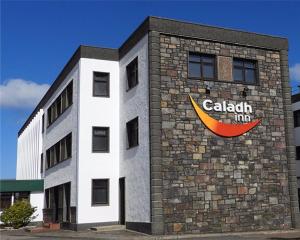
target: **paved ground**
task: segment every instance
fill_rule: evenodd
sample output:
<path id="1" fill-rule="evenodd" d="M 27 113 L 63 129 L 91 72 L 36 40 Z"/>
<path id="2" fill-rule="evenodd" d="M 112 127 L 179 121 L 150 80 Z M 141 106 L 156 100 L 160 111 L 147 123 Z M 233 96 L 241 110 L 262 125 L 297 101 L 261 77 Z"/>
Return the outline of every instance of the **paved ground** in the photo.
<path id="1" fill-rule="evenodd" d="M 161 240 L 184 239 L 195 240 L 199 239 L 216 240 L 279 240 L 300 240 L 300 230 L 295 231 L 272 231 L 264 232 L 246 233 L 224 234 L 213 234 L 191 235 L 165 236 L 159 236 L 161 237 L 147 235 L 125 230 L 105 232 L 85 231 L 76 232 L 72 231 L 62 230 L 54 232 L 34 233 L 25 232 L 24 230 L 12 230 L 8 231 L 0 231 L 0 240 L 33 240 L 40 239 L 44 240 L 67 239 L 89 239 L 112 240 L 134 240 L 138 239 L 147 240 Z"/>

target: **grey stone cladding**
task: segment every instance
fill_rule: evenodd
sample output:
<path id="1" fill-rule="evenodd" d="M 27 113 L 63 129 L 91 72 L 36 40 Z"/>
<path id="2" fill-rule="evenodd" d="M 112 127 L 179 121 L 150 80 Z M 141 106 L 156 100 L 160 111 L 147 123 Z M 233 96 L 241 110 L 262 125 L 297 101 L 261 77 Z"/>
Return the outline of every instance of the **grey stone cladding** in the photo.
<path id="1" fill-rule="evenodd" d="M 199 40 L 160 34 L 160 80 L 161 138 L 157 143 L 161 142 L 161 164 L 158 169 L 162 174 L 162 201 L 164 234 L 187 233 L 218 232 L 264 230 L 273 229 L 288 229 L 292 226 L 291 221 L 288 167 L 283 91 L 281 80 L 281 65 L 280 52 L 209 41 Z M 200 104 L 204 99 L 208 98 L 216 102 L 227 100 L 237 103 L 245 101 L 253 107 L 252 119 L 262 119 L 261 123 L 249 132 L 241 136 L 233 138 L 224 138 L 217 136 L 208 130 L 200 121 L 193 109 L 188 98 L 189 94 Z M 247 85 L 248 89 L 247 96 L 243 97 L 241 93 L 246 86 L 229 81 L 205 81 L 188 78 L 188 55 L 190 51 L 232 58 L 233 57 L 257 60 L 259 80 L 258 85 Z M 211 116 L 224 122 L 230 122 L 234 119 L 232 114 L 210 112 Z M 205 93 L 206 86 L 210 87 L 210 95 Z"/>

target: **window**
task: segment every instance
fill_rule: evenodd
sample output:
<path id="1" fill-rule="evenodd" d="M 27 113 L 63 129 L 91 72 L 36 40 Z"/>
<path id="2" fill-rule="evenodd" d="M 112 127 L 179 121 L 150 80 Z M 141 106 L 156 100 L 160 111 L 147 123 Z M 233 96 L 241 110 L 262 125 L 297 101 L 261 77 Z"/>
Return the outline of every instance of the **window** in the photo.
<path id="1" fill-rule="evenodd" d="M 300 160 L 300 146 L 296 146 L 296 160 Z"/>
<path id="2" fill-rule="evenodd" d="M 92 151 L 95 152 L 109 152 L 109 128 L 107 127 L 93 127 L 92 147 Z"/>
<path id="3" fill-rule="evenodd" d="M 128 144 L 128 148 L 130 148 L 134 147 L 138 145 L 138 117 L 136 117 L 136 118 L 126 123 L 127 134 Z"/>
<path id="4" fill-rule="evenodd" d="M 189 71 L 189 78 L 207 79 L 210 80 L 215 78 L 215 56 L 211 55 L 204 54 L 190 53 L 189 56 L 189 67 L 188 65 Z"/>
<path id="5" fill-rule="evenodd" d="M 234 81 L 237 82 L 248 84 L 256 84 L 257 82 L 257 73 L 256 71 L 257 65 L 255 61 L 243 59 L 233 59 L 233 73 Z"/>
<path id="6" fill-rule="evenodd" d="M 299 127 L 300 125 L 300 110 L 295 111 L 293 112 L 294 118 L 294 127 Z"/>
<path id="7" fill-rule="evenodd" d="M 129 90 L 136 86 L 138 83 L 138 58 L 136 57 L 132 62 L 128 64 L 126 68 L 127 76 L 127 90 Z"/>
<path id="8" fill-rule="evenodd" d="M 18 201 L 19 200 L 29 200 L 30 194 L 30 192 L 15 192 L 14 195 L 14 202 Z"/>
<path id="9" fill-rule="evenodd" d="M 43 173 L 43 166 L 44 168 L 43 164 L 44 165 L 43 152 L 41 155 L 41 160 L 40 173 Z"/>
<path id="10" fill-rule="evenodd" d="M 110 76 L 109 73 L 98 72 L 94 72 L 93 81 L 94 81 L 93 88 L 93 96 L 105 97 L 109 97 L 109 80 Z"/>
<path id="11" fill-rule="evenodd" d="M 2 192 L 0 194 L 0 210 L 2 210 L 11 206 L 12 200 L 12 193 Z"/>
<path id="12" fill-rule="evenodd" d="M 59 163 L 67 159 L 71 158 L 72 154 L 72 133 L 69 134 L 54 145 L 47 150 L 46 153 L 46 169 L 47 169 L 54 166 Z"/>
<path id="13" fill-rule="evenodd" d="M 42 116 L 42 133 L 44 133 L 44 113 Z"/>
<path id="14" fill-rule="evenodd" d="M 109 203 L 109 179 L 93 179 L 92 182 L 92 205 L 108 205 Z"/>
<path id="15" fill-rule="evenodd" d="M 48 126 L 47 124 L 48 127 L 65 111 L 68 107 L 72 105 L 73 91 L 73 82 L 71 81 L 68 85 L 47 110 Z"/>

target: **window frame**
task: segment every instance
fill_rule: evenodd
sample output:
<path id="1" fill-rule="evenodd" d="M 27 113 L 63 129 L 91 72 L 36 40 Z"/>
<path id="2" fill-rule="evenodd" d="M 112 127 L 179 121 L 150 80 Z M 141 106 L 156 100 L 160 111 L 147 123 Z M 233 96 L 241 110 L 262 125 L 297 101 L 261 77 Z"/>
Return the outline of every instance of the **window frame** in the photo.
<path id="1" fill-rule="evenodd" d="M 63 115 L 64 112 L 73 105 L 73 94 L 74 90 L 73 85 L 73 79 L 72 79 L 61 92 L 58 96 L 51 104 L 48 108 L 46 112 L 47 112 L 47 129 L 62 115 Z M 63 110 L 64 104 L 63 106 L 63 101 L 64 93 L 66 96 L 66 102 L 65 104 L 66 106 Z M 60 106 L 59 115 L 57 108 L 58 102 L 60 102 Z M 72 93 L 69 93 L 70 89 L 72 89 L 71 92 Z"/>
<path id="2" fill-rule="evenodd" d="M 217 56 L 214 54 L 205 53 L 199 52 L 188 51 L 188 58 L 187 65 L 188 63 L 187 70 L 187 77 L 188 79 L 192 79 L 206 81 L 214 81 L 218 80 L 217 67 Z M 198 63 L 200 66 L 200 72 L 201 76 L 199 77 L 191 77 L 190 74 L 190 63 Z M 210 65 L 214 67 L 213 76 L 212 78 L 203 77 L 203 65 Z M 202 57 L 211 57 L 213 58 L 213 62 L 211 64 L 206 62 L 204 62 L 202 61 Z M 192 55 L 196 55 L 200 57 L 200 62 L 192 61 L 190 60 L 191 56 Z"/>
<path id="3" fill-rule="evenodd" d="M 137 116 L 126 123 L 126 127 L 127 141 L 127 150 L 135 147 L 139 146 L 139 120 L 138 116 Z M 130 146 L 130 142 L 131 142 L 129 139 L 129 128 L 128 130 L 129 125 L 133 123 L 135 121 L 137 121 L 137 138 L 136 142 L 138 142 L 134 145 Z"/>
<path id="4" fill-rule="evenodd" d="M 45 171 L 67 160 L 72 158 L 72 142 L 73 138 L 72 136 L 72 132 L 70 132 L 70 133 L 66 135 L 57 142 L 47 149 L 46 150 L 46 160 L 44 160 L 46 164 L 45 169 Z M 66 155 L 66 157 L 64 158 L 62 158 L 62 142 L 66 141 L 65 142 L 66 150 L 67 148 L 67 144 L 66 139 L 69 138 L 71 139 L 70 145 L 71 147 L 70 156 Z M 59 147 L 59 159 L 57 159 L 57 152 L 56 147 Z M 53 154 L 53 158 L 52 160 L 52 156 Z"/>
<path id="5" fill-rule="evenodd" d="M 110 179 L 108 178 L 97 178 L 95 179 L 91 179 L 91 205 L 92 207 L 103 206 L 109 206 L 110 204 Z M 95 181 L 96 180 L 103 180 L 107 181 L 107 189 L 106 187 L 107 195 L 107 202 L 105 203 L 95 203 L 93 200 L 94 195 L 93 192 L 94 194 L 93 188 L 94 190 L 93 185 L 93 181 Z"/>
<path id="6" fill-rule="evenodd" d="M 259 80 L 259 72 L 258 61 L 254 59 L 242 58 L 237 57 L 233 57 L 232 60 L 232 82 L 237 84 L 250 85 L 255 86 L 259 85 L 260 81 Z M 246 80 L 246 69 L 254 69 L 255 71 L 255 75 L 254 73 L 255 78 L 255 82 L 253 83 L 247 83 Z M 242 69 L 243 76 L 243 80 L 242 81 L 238 81 L 234 79 L 234 72 L 235 68 L 240 69 Z M 243 62 L 243 66 L 239 67 L 240 66 L 235 66 L 234 62 L 236 61 L 240 61 Z M 254 68 L 245 67 L 245 63 L 250 63 L 254 64 Z"/>
<path id="7" fill-rule="evenodd" d="M 92 153 L 109 153 L 110 151 L 110 128 L 105 126 L 104 127 L 102 126 L 93 126 L 92 129 L 92 144 L 91 149 L 92 147 Z M 107 131 L 107 149 L 105 150 L 94 150 L 94 129 L 95 129 L 97 128 Z"/>
<path id="8" fill-rule="evenodd" d="M 97 97 L 110 98 L 110 72 L 105 72 L 93 71 L 93 97 Z M 95 73 L 107 74 L 108 76 L 107 83 L 106 87 L 107 95 L 99 95 L 95 94 L 95 82 L 105 82 L 101 80 L 95 80 Z"/>
<path id="9" fill-rule="evenodd" d="M 139 65 L 138 56 L 136 56 L 128 65 L 127 63 L 126 70 L 126 92 L 127 92 L 136 87 L 139 83 Z M 136 64 L 136 81 L 135 85 L 134 85 L 130 87 L 129 84 L 129 68 L 130 68 L 134 65 Z"/>

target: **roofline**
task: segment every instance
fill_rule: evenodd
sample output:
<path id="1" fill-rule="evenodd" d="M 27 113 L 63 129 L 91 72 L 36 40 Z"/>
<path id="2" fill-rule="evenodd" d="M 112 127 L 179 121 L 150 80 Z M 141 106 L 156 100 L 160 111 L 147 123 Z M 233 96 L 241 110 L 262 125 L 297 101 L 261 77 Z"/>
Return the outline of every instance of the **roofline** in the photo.
<path id="1" fill-rule="evenodd" d="M 106 48 L 87 46 L 80 45 L 64 67 L 61 71 L 58 76 L 45 94 L 31 114 L 23 125 L 18 132 L 18 136 L 20 136 L 27 126 L 31 121 L 39 110 L 46 104 L 53 94 L 71 71 L 76 65 L 81 58 L 99 59 L 106 60 L 118 61 L 119 59 L 118 49 Z"/>
<path id="2" fill-rule="evenodd" d="M 107 60 L 118 61 L 136 45 L 136 43 L 150 31 L 155 31 L 170 35 L 206 40 L 236 45 L 280 51 L 281 50 L 288 50 L 288 41 L 286 38 L 268 35 L 249 32 L 231 29 L 200 24 L 153 16 L 150 16 L 145 19 L 118 49 L 96 47 L 80 45 L 67 63 L 51 86 L 18 132 L 18 136 L 20 136 L 35 115 L 47 102 L 63 81 L 81 58 L 86 58 Z"/>

